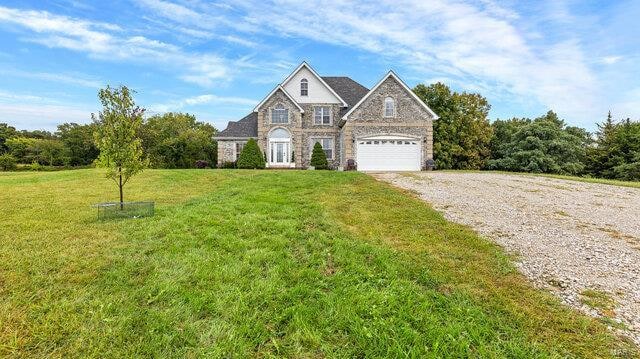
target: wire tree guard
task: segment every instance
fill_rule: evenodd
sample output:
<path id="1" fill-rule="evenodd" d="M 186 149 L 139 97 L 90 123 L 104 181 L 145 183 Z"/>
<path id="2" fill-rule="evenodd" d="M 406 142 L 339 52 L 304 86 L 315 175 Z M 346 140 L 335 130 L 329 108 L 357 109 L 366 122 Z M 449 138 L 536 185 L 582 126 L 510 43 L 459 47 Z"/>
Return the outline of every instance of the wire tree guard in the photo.
<path id="1" fill-rule="evenodd" d="M 139 202 L 110 202 L 100 203 L 92 206 L 97 209 L 97 218 L 100 220 L 120 218 L 136 218 L 149 217 L 154 215 L 154 202 L 143 201 Z"/>

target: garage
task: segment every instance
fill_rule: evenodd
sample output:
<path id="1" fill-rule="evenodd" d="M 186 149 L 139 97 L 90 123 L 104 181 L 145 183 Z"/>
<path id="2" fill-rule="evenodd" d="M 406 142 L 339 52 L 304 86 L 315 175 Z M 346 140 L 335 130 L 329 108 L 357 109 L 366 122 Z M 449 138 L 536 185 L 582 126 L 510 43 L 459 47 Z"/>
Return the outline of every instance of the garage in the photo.
<path id="1" fill-rule="evenodd" d="M 419 171 L 421 168 L 421 158 L 420 141 L 415 139 L 403 138 L 372 138 L 358 140 L 356 152 L 357 169 L 360 171 Z"/>

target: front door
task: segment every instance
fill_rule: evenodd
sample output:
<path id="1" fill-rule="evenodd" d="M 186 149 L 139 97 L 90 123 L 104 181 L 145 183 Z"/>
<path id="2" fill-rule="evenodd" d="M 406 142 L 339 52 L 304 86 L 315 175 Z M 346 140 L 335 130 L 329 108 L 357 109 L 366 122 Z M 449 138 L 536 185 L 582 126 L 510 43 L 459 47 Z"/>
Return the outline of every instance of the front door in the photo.
<path id="1" fill-rule="evenodd" d="M 271 142 L 271 164 L 276 165 L 287 165 L 290 163 L 289 142 Z"/>

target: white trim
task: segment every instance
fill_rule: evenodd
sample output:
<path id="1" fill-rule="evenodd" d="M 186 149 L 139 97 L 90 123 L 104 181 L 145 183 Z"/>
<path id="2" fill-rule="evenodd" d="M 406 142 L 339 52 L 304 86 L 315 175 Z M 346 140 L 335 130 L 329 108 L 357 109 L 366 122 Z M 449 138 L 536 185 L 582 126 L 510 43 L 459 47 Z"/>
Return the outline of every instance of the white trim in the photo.
<path id="1" fill-rule="evenodd" d="M 303 61 L 288 77 L 283 80 L 281 85 L 283 86 L 293 78 L 297 72 L 298 72 L 304 67 L 306 67 L 324 86 L 338 99 L 342 102 L 342 107 L 348 107 L 348 104 L 335 92 L 309 64 L 305 61 Z"/>
<path id="2" fill-rule="evenodd" d="M 356 138 L 356 141 L 367 140 L 395 140 L 393 139 L 402 140 L 407 140 L 420 141 L 421 137 L 412 136 L 404 134 L 383 134 L 379 135 L 365 136 Z"/>
<path id="3" fill-rule="evenodd" d="M 268 110 L 268 116 L 269 124 L 274 125 L 278 125 L 289 124 L 291 123 L 290 116 L 290 108 L 282 103 L 281 102 L 277 102 L 274 107 L 269 107 Z M 273 122 L 273 110 L 279 105 L 283 106 L 283 110 L 286 110 L 287 116 L 287 122 Z"/>
<path id="4" fill-rule="evenodd" d="M 313 110 L 313 125 L 316 126 L 333 126 L 333 109 L 331 105 L 314 105 L 312 106 Z M 321 119 L 321 123 L 319 124 L 315 123 L 316 108 L 328 108 L 329 110 L 329 114 L 330 120 L 329 124 L 326 124 L 322 123 L 323 119 Z M 323 115 L 322 117 L 324 117 L 324 111 L 322 111 Z"/>
<path id="5" fill-rule="evenodd" d="M 388 95 L 383 100 L 383 118 L 396 118 L 397 112 L 396 107 L 397 109 L 396 103 L 397 103 L 396 99 L 392 96 Z M 391 99 L 393 107 L 392 108 L 393 112 L 391 116 L 387 116 L 386 112 L 387 108 L 386 109 L 387 99 Z"/>
<path id="6" fill-rule="evenodd" d="M 434 121 L 440 117 L 423 102 L 402 80 L 391 70 L 357 103 L 342 117 L 342 120 L 346 120 L 347 117 L 357 108 L 373 93 L 374 93 L 377 89 L 387 78 L 392 77 L 408 92 L 409 92 L 416 101 L 424 107 L 427 112 L 433 117 Z M 397 112 L 397 100 L 396 102 L 396 114 Z"/>
<path id="7" fill-rule="evenodd" d="M 279 89 L 283 91 L 283 92 L 291 102 L 293 102 L 295 106 L 299 109 L 300 113 L 304 113 L 303 109 L 292 97 L 282 86 L 283 85 L 279 84 L 255 107 L 254 106 L 253 112 L 258 112 L 258 109 Z"/>

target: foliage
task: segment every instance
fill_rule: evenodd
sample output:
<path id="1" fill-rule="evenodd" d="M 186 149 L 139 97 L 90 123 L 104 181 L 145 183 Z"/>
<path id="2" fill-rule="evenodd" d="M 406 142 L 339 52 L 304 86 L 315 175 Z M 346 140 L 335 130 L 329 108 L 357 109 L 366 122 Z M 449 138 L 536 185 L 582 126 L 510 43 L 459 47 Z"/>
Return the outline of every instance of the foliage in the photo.
<path id="1" fill-rule="evenodd" d="M 6 141 L 10 138 L 14 137 L 18 134 L 15 128 L 5 123 L 0 123 L 0 154 L 10 151 L 6 144 Z"/>
<path id="2" fill-rule="evenodd" d="M 5 142 L 10 152 L 16 159 L 20 163 L 26 164 L 36 162 L 42 165 L 57 166 L 66 165 L 68 162 L 64 144 L 60 141 L 56 139 L 26 138 L 28 137 L 12 137 Z"/>
<path id="3" fill-rule="evenodd" d="M 232 169 L 236 168 L 236 162 L 230 161 L 226 161 L 221 164 L 221 168 L 226 169 Z"/>
<path id="4" fill-rule="evenodd" d="M 65 148 L 64 150 L 68 159 L 68 164 L 72 166 L 83 166 L 91 164 L 99 156 L 99 151 L 95 143 L 93 135 L 96 129 L 95 123 L 88 124 L 64 123 L 57 127 L 56 135 L 61 141 Z"/>
<path id="5" fill-rule="evenodd" d="M 589 137 L 587 132 L 566 127 L 563 121 L 550 110 L 547 114 L 533 120 L 525 119 L 515 119 L 504 121 L 498 120 L 493 123 L 495 138 L 491 141 L 493 157 L 489 162 L 488 167 L 492 169 L 521 172 L 550 173 L 577 175 L 584 171 L 585 147 Z"/>
<path id="6" fill-rule="evenodd" d="M 138 135 L 142 122 L 144 110 L 136 105 L 132 97 L 132 93 L 125 85 L 114 89 L 108 86 L 104 89 L 99 90 L 98 96 L 102 104 L 102 110 L 98 115 L 92 114 L 96 128 L 95 137 L 96 145 L 100 151 L 99 164 L 107 170 L 106 177 L 115 181 L 119 188 L 121 204 L 123 201 L 123 188 L 131 177 L 142 171 L 147 165 L 148 161 L 143 158 L 141 141 Z"/>
<path id="7" fill-rule="evenodd" d="M 602 124 L 598 124 L 595 145 L 588 150 L 588 159 L 587 161 L 588 173 L 594 176 L 613 179 L 630 180 L 640 180 L 640 174 L 638 170 L 640 167 L 640 122 L 627 119 L 616 124 L 609 113 L 608 117 Z"/>
<path id="8" fill-rule="evenodd" d="M 328 169 L 328 163 L 327 159 L 326 154 L 323 149 L 321 144 L 318 142 L 316 142 L 313 147 L 311 159 L 310 164 L 312 166 L 317 170 Z"/>
<path id="9" fill-rule="evenodd" d="M 217 130 L 209 124 L 197 121 L 194 115 L 179 113 L 164 113 L 166 114 L 152 116 L 145 121 L 140 131 L 143 148 L 150 161 L 150 165 L 155 168 L 193 168 L 197 160 L 204 160 L 210 163 L 217 163 L 217 143 L 212 138 L 217 134 Z"/>
<path id="10" fill-rule="evenodd" d="M 250 138 L 244 147 L 238 159 L 236 164 L 237 168 L 246 169 L 260 169 L 265 168 L 264 156 L 257 143 L 254 138 Z"/>
<path id="11" fill-rule="evenodd" d="M 423 201 L 359 173 L 314 171 L 226 171 L 149 170 L 140 175 L 140 185 L 130 188 L 131 196 L 154 199 L 164 207 L 156 216 L 135 222 L 97 222 L 85 204 L 98 202 L 111 190 L 95 169 L 45 173 L 11 173 L 0 175 L 0 214 L 0 262 L 2 266 L 2 296 L 0 320 L 0 357 L 22 358 L 61 357 L 336 357 L 548 358 L 637 357 L 637 350 L 597 321 L 563 305 L 555 296 L 535 288 L 516 269 L 499 247 L 465 227 L 450 223 Z"/>
<path id="12" fill-rule="evenodd" d="M 479 169 L 484 167 L 490 155 L 489 143 L 492 137 L 492 128 L 487 118 L 490 106 L 486 98 L 476 93 L 462 93 L 452 92 L 449 87 L 441 83 L 437 83 L 427 86 L 420 84 L 412 90 L 441 118 L 433 122 L 434 158 L 437 169 Z"/>
<path id="13" fill-rule="evenodd" d="M 17 166 L 17 162 L 15 157 L 12 155 L 8 153 L 3 153 L 5 154 L 0 154 L 0 170 L 4 171 L 8 171 L 15 170 Z"/>
<path id="14" fill-rule="evenodd" d="M 209 167 L 209 162 L 205 160 L 197 160 L 195 163 L 195 168 L 202 169 Z"/>

